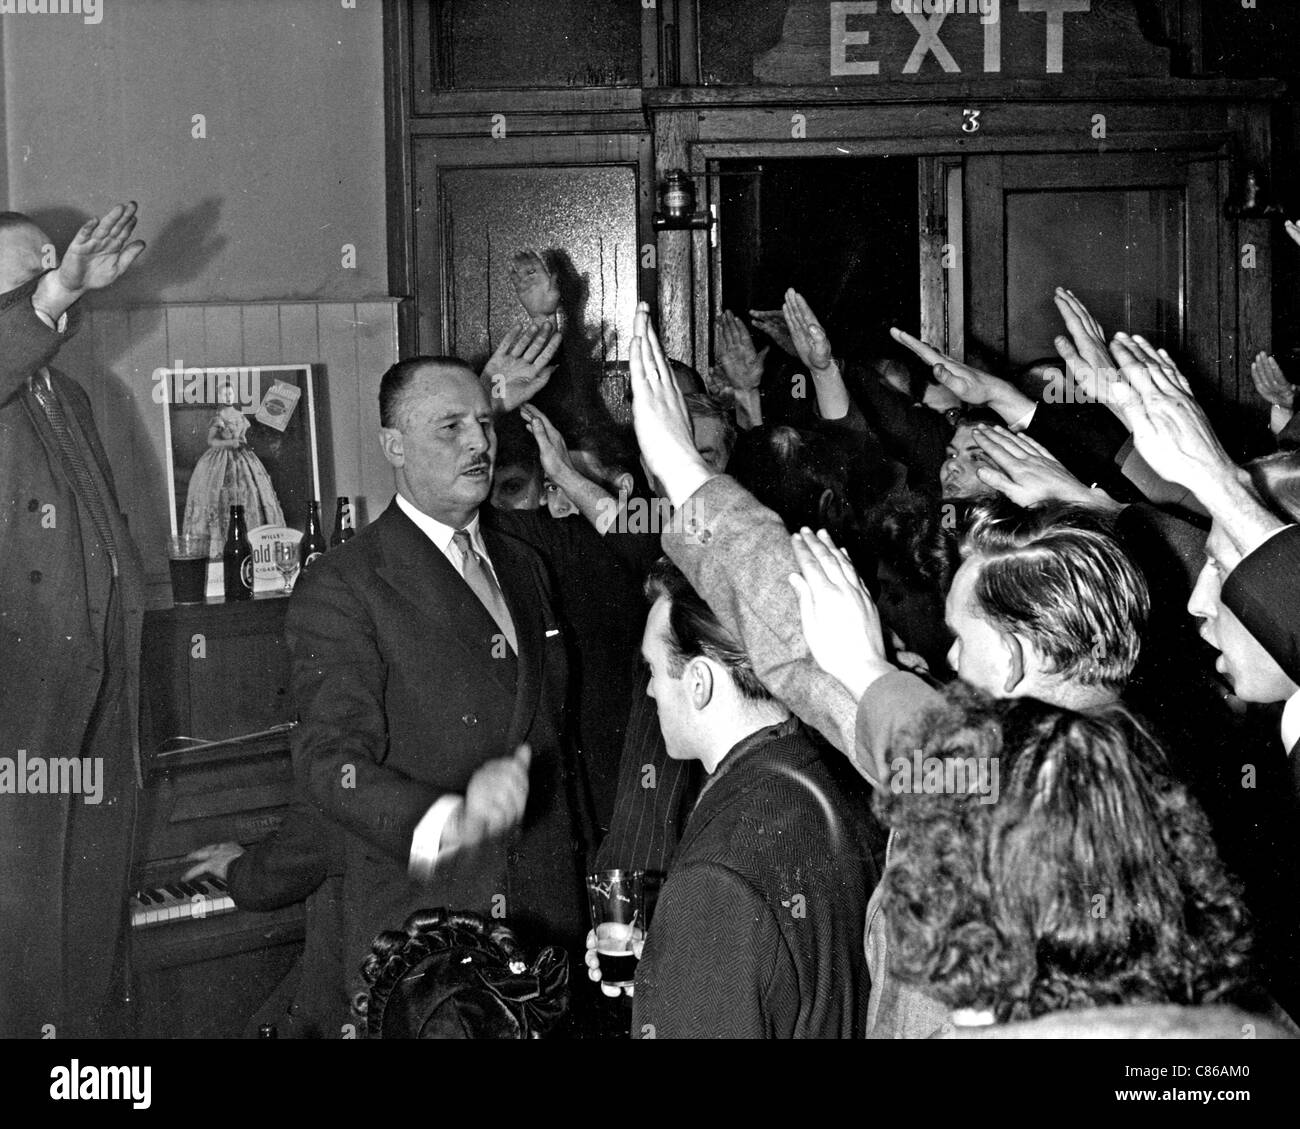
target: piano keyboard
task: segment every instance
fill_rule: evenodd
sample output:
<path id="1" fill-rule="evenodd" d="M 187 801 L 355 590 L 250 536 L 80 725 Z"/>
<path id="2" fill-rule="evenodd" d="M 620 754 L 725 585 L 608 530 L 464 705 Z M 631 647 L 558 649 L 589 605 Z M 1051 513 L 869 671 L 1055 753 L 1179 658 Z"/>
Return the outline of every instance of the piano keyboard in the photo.
<path id="1" fill-rule="evenodd" d="M 138 890 L 129 901 L 132 928 L 185 920 L 201 919 L 233 911 L 236 907 L 225 882 L 210 874 L 187 882 L 173 882 L 154 888 Z"/>

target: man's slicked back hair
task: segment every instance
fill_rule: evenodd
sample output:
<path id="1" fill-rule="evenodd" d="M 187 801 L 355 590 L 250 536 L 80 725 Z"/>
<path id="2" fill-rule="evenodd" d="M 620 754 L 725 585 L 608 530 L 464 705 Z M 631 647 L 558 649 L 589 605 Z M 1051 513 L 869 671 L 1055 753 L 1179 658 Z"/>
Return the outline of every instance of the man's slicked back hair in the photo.
<path id="1" fill-rule="evenodd" d="M 474 368 L 461 358 L 444 355 L 419 355 L 395 362 L 381 377 L 379 393 L 380 421 L 381 427 L 403 430 L 403 404 L 404 394 L 416 373 L 426 366 L 461 368 L 473 374 Z"/>
<path id="2" fill-rule="evenodd" d="M 645 584 L 646 595 L 652 601 L 665 597 L 670 603 L 666 638 L 669 673 L 675 678 L 680 677 L 688 661 L 698 657 L 705 657 L 725 667 L 735 687 L 744 699 L 755 703 L 771 701 L 772 697 L 757 677 L 744 647 L 725 630 L 705 601 L 701 598 L 681 571 L 668 558 L 661 558 L 651 569 Z"/>
<path id="3" fill-rule="evenodd" d="M 1022 510 L 1000 497 L 982 501 L 973 507 L 962 549 L 963 558 L 975 558 L 982 564 L 973 589 L 974 611 L 1002 630 L 1027 637 L 1059 677 L 1087 686 L 1122 690 L 1136 665 L 1151 602 L 1145 579 L 1103 523 L 1086 509 L 1058 504 Z"/>
<path id="4" fill-rule="evenodd" d="M 0 232 L 24 226 L 31 226 L 39 229 L 39 225 L 27 215 L 12 211 L 0 211 Z"/>

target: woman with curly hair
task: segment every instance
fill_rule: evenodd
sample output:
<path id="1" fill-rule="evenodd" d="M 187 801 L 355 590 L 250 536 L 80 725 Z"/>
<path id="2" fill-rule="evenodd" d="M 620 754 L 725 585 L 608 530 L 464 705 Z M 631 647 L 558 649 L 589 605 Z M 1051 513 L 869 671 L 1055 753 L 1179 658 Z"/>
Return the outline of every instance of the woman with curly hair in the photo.
<path id="1" fill-rule="evenodd" d="M 1144 1005 L 1223 1006 L 1212 1013 L 1175 1014 L 1177 1028 L 1235 1027 L 1269 1005 L 1252 982 L 1250 921 L 1237 885 L 1219 859 L 1208 822 L 1185 788 L 1167 775 L 1164 753 L 1122 706 L 1079 714 L 1030 699 L 993 700 L 957 684 L 916 732 L 921 741 L 896 743 L 890 791 L 877 793 L 876 810 L 895 832 L 883 893 L 891 973 L 949 1007 L 957 1025 L 1011 1024 L 1059 1012 Z M 1112 1036 L 1151 1025 L 1150 1008 L 1087 1017 Z"/>

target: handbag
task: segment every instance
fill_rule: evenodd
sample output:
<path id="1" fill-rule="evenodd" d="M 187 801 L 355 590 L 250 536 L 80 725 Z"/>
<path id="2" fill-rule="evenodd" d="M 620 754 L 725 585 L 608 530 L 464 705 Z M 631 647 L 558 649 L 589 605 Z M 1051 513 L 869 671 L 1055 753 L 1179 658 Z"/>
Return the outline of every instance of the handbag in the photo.
<path id="1" fill-rule="evenodd" d="M 566 953 L 557 946 L 546 946 L 530 964 L 514 932 L 502 922 L 489 923 L 478 914 L 437 909 L 419 911 L 408 918 L 401 931 L 385 931 L 377 936 L 362 969 L 369 991 L 360 1000 L 368 1037 L 391 1039 L 538 1039 L 552 1030 L 567 1011 L 569 970 Z"/>

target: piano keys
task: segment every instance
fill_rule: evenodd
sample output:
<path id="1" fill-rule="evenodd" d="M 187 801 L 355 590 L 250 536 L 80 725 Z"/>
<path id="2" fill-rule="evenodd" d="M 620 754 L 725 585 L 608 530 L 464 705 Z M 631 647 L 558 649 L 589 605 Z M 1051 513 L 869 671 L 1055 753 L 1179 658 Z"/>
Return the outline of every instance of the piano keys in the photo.
<path id="1" fill-rule="evenodd" d="M 137 891 L 130 901 L 130 922 L 133 929 L 185 920 L 200 919 L 234 911 L 236 907 L 225 882 L 217 877 L 209 875 L 185 882 L 178 880 L 173 884 Z"/>
<path id="2" fill-rule="evenodd" d="M 258 599 L 239 604 L 192 605 L 147 613 L 144 631 L 141 740 L 145 785 L 140 801 L 132 884 L 128 893 L 137 1035 L 162 1038 L 235 1037 L 256 1031 L 255 1015 L 292 968 L 302 950 L 305 910 L 301 903 L 267 913 L 240 910 L 224 882 L 208 874 L 185 883 L 181 877 L 194 865 L 184 856 L 204 844 L 235 841 L 247 847 L 274 832 L 293 795 L 288 728 L 293 719 L 288 691 L 288 656 L 283 641 L 284 599 Z"/>

